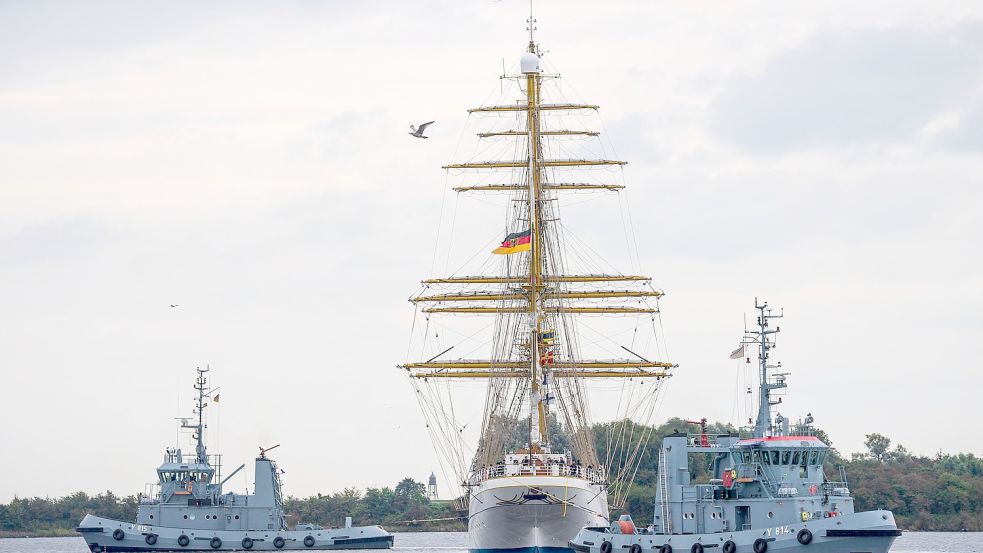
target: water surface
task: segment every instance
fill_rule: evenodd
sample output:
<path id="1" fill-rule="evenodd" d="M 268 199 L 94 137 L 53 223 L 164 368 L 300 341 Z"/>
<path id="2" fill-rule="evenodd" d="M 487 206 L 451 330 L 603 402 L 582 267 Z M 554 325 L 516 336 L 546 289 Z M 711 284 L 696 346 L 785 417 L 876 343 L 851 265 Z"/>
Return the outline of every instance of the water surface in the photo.
<path id="1" fill-rule="evenodd" d="M 892 551 L 910 553 L 983 553 L 983 532 L 954 533 L 950 532 L 906 532 L 896 541 Z M 446 532 L 442 533 L 396 533 L 394 552 L 419 553 L 466 553 L 466 532 Z M 0 553 L 88 553 L 88 549 L 80 536 L 67 538 L 14 538 L 0 539 Z"/>

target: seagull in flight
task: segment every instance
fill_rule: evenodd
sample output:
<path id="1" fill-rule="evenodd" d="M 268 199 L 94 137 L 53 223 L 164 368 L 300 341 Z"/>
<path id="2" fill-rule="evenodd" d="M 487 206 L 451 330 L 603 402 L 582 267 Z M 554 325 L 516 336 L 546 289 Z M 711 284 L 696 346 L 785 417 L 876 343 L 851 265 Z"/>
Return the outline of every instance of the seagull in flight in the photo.
<path id="1" fill-rule="evenodd" d="M 169 305 L 171 308 L 175 308 L 180 306 L 177 304 L 171 304 Z"/>
<path id="2" fill-rule="evenodd" d="M 423 134 L 428 126 L 435 122 L 432 121 L 421 124 L 418 128 L 414 125 L 410 125 L 410 128 L 414 131 L 408 134 L 415 137 L 424 139 L 429 138 Z"/>

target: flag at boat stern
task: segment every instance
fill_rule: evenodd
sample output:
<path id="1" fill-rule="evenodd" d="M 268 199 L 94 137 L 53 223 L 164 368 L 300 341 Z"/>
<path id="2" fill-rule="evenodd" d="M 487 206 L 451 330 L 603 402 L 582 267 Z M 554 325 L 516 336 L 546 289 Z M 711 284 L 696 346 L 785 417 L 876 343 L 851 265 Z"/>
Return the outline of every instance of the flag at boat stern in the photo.
<path id="1" fill-rule="evenodd" d="M 493 251 L 494 254 L 505 255 L 527 251 L 531 250 L 531 239 L 530 230 L 520 232 L 508 234 L 500 246 Z"/>

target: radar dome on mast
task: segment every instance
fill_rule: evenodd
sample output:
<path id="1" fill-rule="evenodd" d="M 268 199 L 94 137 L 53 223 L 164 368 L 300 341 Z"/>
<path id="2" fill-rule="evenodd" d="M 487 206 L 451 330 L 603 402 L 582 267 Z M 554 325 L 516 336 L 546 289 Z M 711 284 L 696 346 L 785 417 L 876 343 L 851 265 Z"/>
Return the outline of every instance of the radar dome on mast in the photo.
<path id="1" fill-rule="evenodd" d="M 536 74 L 541 73 L 540 62 L 539 56 L 532 52 L 526 52 L 520 60 L 520 69 L 522 74 Z"/>

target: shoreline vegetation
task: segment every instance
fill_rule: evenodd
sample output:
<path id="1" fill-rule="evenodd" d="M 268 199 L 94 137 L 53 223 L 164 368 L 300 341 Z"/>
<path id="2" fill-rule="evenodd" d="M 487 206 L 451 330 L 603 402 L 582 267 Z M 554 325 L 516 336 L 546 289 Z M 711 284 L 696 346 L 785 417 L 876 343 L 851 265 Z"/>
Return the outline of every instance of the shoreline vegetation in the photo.
<path id="1" fill-rule="evenodd" d="M 845 468 L 857 511 L 883 508 L 893 511 L 900 528 L 909 531 L 983 531 L 983 457 L 965 453 L 939 453 L 932 457 L 913 455 L 900 444 L 893 446 L 890 439 L 879 434 L 867 434 L 866 451 L 846 458 L 833 448 L 825 469 L 828 475 L 837 474 L 839 464 Z M 355 524 L 378 524 L 394 532 L 433 531 L 466 531 L 466 506 L 459 499 L 433 500 L 426 498 L 425 484 L 406 477 L 393 487 L 359 489 L 349 488 L 329 495 L 319 494 L 305 498 L 286 497 L 284 507 L 290 525 L 300 522 L 315 523 L 327 527 L 343 525 L 346 516 L 352 516 Z M 0 504 L 0 538 L 21 537 L 55 537 L 76 536 L 75 527 L 86 513 L 127 521 L 135 520 L 139 499 L 137 495 L 119 496 L 109 491 L 93 496 L 81 491 L 61 498 L 15 498 L 7 504 Z M 663 437 L 677 430 L 693 430 L 683 419 L 674 418 L 659 426 L 635 428 L 637 433 L 649 432 L 649 442 L 623 509 L 611 508 L 612 517 L 628 511 L 639 526 L 651 524 L 653 514 L 657 469 L 657 446 Z M 606 450 L 607 425 L 597 425 L 596 431 L 599 458 L 616 458 L 619 452 Z M 696 480 L 707 479 L 707 463 L 693 456 L 690 469 Z M 708 426 L 708 433 L 732 432 L 734 427 L 717 423 Z M 829 437 L 819 429 L 817 436 L 832 447 Z"/>

